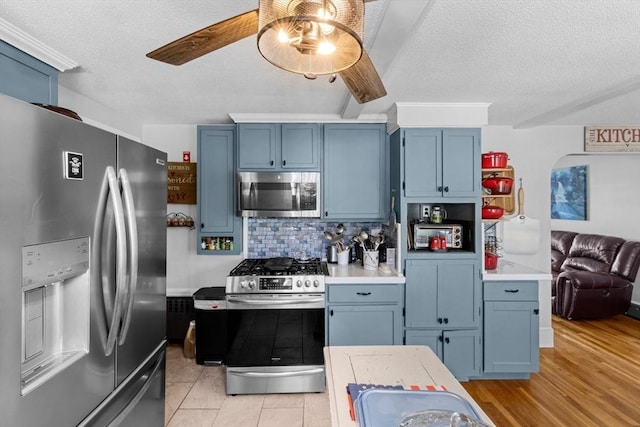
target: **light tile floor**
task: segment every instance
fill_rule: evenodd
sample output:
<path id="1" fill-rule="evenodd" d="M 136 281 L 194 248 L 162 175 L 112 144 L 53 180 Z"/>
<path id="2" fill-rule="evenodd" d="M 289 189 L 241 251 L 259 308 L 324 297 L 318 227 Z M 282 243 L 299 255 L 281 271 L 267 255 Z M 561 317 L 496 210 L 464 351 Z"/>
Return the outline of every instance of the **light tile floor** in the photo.
<path id="1" fill-rule="evenodd" d="M 165 410 L 165 425 L 169 427 L 276 427 L 330 427 L 329 403 L 326 393 L 246 395 L 226 396 L 225 391 L 225 382 L 224 367 L 203 366 L 196 364 L 195 360 L 184 358 L 181 346 L 168 346 L 167 351 L 167 358 Z"/>

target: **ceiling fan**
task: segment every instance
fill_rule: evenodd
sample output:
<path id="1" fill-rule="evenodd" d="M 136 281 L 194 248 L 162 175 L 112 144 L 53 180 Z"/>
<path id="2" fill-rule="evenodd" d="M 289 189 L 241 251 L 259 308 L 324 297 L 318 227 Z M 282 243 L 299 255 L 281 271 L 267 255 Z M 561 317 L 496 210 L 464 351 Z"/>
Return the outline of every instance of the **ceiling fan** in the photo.
<path id="1" fill-rule="evenodd" d="M 330 82 L 339 74 L 357 102 L 361 104 L 386 96 L 386 90 L 372 62 L 362 44 L 364 29 L 364 3 L 375 0 L 260 0 L 258 9 L 249 11 L 204 28 L 171 42 L 147 54 L 149 58 L 175 65 L 180 65 L 257 33 L 257 47 L 265 59 L 280 68 L 303 75 L 309 79 L 314 79 L 319 75 L 331 75 Z"/>

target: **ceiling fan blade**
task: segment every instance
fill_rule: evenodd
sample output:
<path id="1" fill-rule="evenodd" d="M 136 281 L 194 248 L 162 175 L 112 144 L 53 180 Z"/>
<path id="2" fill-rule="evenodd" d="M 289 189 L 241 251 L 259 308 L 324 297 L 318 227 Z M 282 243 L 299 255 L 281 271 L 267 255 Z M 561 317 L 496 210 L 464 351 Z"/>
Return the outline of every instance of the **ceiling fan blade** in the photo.
<path id="1" fill-rule="evenodd" d="M 370 58 L 363 48 L 362 56 L 359 61 L 349 68 L 344 70 L 339 73 L 344 82 L 357 102 L 361 104 L 383 97 L 387 94 L 386 90 Z"/>
<path id="2" fill-rule="evenodd" d="M 146 57 L 174 65 L 181 65 L 192 60 L 233 43 L 258 32 L 258 8 L 204 28 L 167 44 L 147 54 Z"/>

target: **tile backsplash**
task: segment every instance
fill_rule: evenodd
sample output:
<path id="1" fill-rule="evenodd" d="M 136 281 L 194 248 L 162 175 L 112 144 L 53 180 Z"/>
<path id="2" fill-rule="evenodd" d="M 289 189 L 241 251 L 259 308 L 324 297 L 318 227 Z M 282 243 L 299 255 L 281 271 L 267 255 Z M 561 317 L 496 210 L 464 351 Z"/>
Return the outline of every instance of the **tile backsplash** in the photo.
<path id="1" fill-rule="evenodd" d="M 324 230 L 334 233 L 338 222 L 329 222 L 318 219 L 294 218 L 248 218 L 248 234 L 247 249 L 249 258 L 267 258 L 284 256 L 297 258 L 312 257 L 325 258 L 325 248 L 330 244 L 324 237 Z M 378 222 L 342 222 L 344 229 L 345 242 L 363 229 L 369 231 L 383 228 L 383 224 Z"/>

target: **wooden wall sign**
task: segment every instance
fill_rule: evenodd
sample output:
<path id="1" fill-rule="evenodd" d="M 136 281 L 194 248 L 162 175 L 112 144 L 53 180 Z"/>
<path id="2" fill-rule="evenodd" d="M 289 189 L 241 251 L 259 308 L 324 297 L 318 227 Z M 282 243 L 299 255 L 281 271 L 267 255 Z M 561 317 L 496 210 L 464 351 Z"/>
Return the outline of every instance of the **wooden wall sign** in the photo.
<path id="1" fill-rule="evenodd" d="M 640 126 L 624 126 L 602 127 L 593 126 L 595 127 L 585 127 L 585 152 L 640 152 Z"/>
<path id="2" fill-rule="evenodd" d="M 176 204 L 197 204 L 196 184 L 197 180 L 197 163 L 175 162 L 167 162 L 167 203 Z"/>

